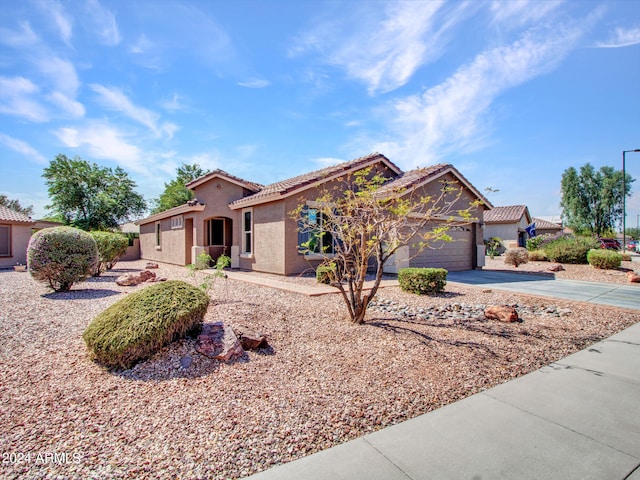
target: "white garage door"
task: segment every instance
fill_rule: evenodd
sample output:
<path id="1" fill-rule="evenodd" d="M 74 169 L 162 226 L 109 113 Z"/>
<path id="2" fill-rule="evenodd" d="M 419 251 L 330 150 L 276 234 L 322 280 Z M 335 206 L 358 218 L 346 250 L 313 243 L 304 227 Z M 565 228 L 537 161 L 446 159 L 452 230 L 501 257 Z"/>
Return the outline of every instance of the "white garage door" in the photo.
<path id="1" fill-rule="evenodd" d="M 413 267 L 443 268 L 449 271 L 461 271 L 473 269 L 473 258 L 475 246 L 473 236 L 473 225 L 464 225 L 466 226 L 453 227 L 449 230 L 448 234 L 453 238 L 453 242 L 438 242 L 425 249 L 420 252 L 416 246 L 412 246 L 410 252 L 411 256 L 410 265 Z"/>

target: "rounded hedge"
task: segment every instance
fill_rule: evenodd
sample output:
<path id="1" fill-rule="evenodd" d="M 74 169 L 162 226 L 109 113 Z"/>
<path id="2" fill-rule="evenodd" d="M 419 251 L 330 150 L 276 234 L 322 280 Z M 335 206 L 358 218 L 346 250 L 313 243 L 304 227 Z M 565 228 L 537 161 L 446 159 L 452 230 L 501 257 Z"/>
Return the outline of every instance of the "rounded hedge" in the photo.
<path id="1" fill-rule="evenodd" d="M 68 291 L 74 283 L 81 281 L 92 275 L 98 261 L 98 249 L 95 241 L 90 234 L 82 230 L 71 227 L 53 227 L 43 229 L 35 233 L 29 241 L 27 252 L 27 261 L 28 269 L 34 279 L 48 284 L 55 292 Z"/>
<path id="2" fill-rule="evenodd" d="M 422 295 L 433 295 L 443 292 L 446 285 L 446 279 L 448 272 L 446 269 L 438 268 L 413 268 L 400 268 L 398 272 L 398 280 L 400 288 L 406 292 Z"/>
<path id="3" fill-rule="evenodd" d="M 623 255 L 615 251 L 600 249 L 593 249 L 588 252 L 587 257 L 589 264 L 593 267 L 599 269 L 605 269 L 614 270 L 619 268 L 623 259 Z"/>
<path id="4" fill-rule="evenodd" d="M 128 247 L 129 241 L 125 235 L 118 233 L 102 231 L 92 231 L 90 233 L 96 242 L 98 247 L 99 257 L 99 261 L 94 273 L 96 277 L 106 270 L 110 270 L 117 262 L 120 257 L 125 254 Z"/>
<path id="5" fill-rule="evenodd" d="M 98 315 L 89 325 L 83 334 L 83 338 L 94 359 L 108 368 L 130 368 L 138 362 L 148 358 L 164 346 L 198 329 L 202 322 L 209 303 L 209 298 L 205 291 L 181 281 L 175 280 L 155 284 L 133 293 L 114 304 Z"/>

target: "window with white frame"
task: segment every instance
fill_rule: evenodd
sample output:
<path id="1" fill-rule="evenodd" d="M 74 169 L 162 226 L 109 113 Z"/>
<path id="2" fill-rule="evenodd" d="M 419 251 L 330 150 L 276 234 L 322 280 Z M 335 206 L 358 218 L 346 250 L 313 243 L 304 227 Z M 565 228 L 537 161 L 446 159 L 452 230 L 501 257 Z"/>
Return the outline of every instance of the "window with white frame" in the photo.
<path id="1" fill-rule="evenodd" d="M 252 233 L 253 227 L 252 214 L 252 210 L 243 210 L 243 234 L 242 253 L 248 255 L 252 254 Z"/>
<path id="2" fill-rule="evenodd" d="M 0 256 L 4 257 L 11 256 L 11 225 L 0 225 Z"/>
<path id="3" fill-rule="evenodd" d="M 171 218 L 171 229 L 182 229 L 183 227 L 183 216 L 175 216 Z"/>

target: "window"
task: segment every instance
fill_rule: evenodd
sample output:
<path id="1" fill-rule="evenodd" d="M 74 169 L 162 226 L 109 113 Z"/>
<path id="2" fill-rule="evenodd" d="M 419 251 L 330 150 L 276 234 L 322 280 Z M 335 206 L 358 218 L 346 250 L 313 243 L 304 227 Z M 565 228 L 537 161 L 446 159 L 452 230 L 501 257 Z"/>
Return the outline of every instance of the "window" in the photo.
<path id="1" fill-rule="evenodd" d="M 158 250 L 161 246 L 161 222 L 156 222 L 155 225 L 156 248 Z"/>
<path id="2" fill-rule="evenodd" d="M 224 233 L 225 229 L 225 220 L 222 218 L 214 218 L 206 221 L 206 229 L 207 233 L 206 238 L 207 246 L 223 246 L 225 245 L 224 241 L 225 237 Z"/>
<path id="3" fill-rule="evenodd" d="M 176 216 L 171 218 L 171 229 L 182 229 L 183 227 L 183 216 Z"/>
<path id="4" fill-rule="evenodd" d="M 10 240 L 11 236 L 11 229 L 10 225 L 0 225 L 0 256 L 11 256 L 11 250 L 10 248 L 11 244 Z"/>
<path id="5" fill-rule="evenodd" d="M 303 220 L 299 229 L 298 248 L 300 253 L 309 254 L 334 254 L 334 237 L 332 233 L 324 228 L 326 221 L 323 214 L 314 208 L 305 207 L 302 212 Z"/>
<path id="6" fill-rule="evenodd" d="M 247 210 L 243 212 L 243 254 L 252 254 L 252 210 Z"/>

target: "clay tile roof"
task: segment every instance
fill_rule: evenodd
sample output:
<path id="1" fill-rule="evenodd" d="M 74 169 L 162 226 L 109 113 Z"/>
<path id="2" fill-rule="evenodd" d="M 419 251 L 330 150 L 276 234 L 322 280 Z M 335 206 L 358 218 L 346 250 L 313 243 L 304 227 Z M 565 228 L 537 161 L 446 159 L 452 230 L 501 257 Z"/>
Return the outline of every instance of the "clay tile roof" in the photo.
<path id="1" fill-rule="evenodd" d="M 229 204 L 233 208 L 237 208 L 243 205 L 252 204 L 279 198 L 291 192 L 317 183 L 346 171 L 371 163 L 375 160 L 380 160 L 384 162 L 391 168 L 400 173 L 400 169 L 382 154 L 378 153 L 374 153 L 359 158 L 287 179 L 268 185 L 258 192 L 252 195 L 236 201 Z"/>
<path id="2" fill-rule="evenodd" d="M 241 185 L 246 188 L 255 192 L 260 191 L 263 187 L 263 185 L 253 182 L 248 181 L 241 178 L 233 175 L 223 170 L 219 169 L 216 169 L 186 184 L 186 187 L 190 189 L 194 189 L 195 187 L 200 185 L 212 178 L 219 177 L 225 178 L 237 184 Z"/>
<path id="3" fill-rule="evenodd" d="M 538 229 L 545 230 L 550 229 L 554 229 L 561 230 L 562 226 L 556 223 L 551 222 L 540 218 L 533 218 L 533 222 L 535 222 L 537 230 Z"/>
<path id="4" fill-rule="evenodd" d="M 516 205 L 512 206 L 498 206 L 484 213 L 484 219 L 485 223 L 518 223 L 525 215 L 527 222 L 531 222 L 531 218 L 528 212 L 526 205 Z"/>
<path id="5" fill-rule="evenodd" d="M 21 213 L 3 206 L 0 206 L 0 221 L 10 222 L 15 223 L 35 223 L 30 217 Z"/>

